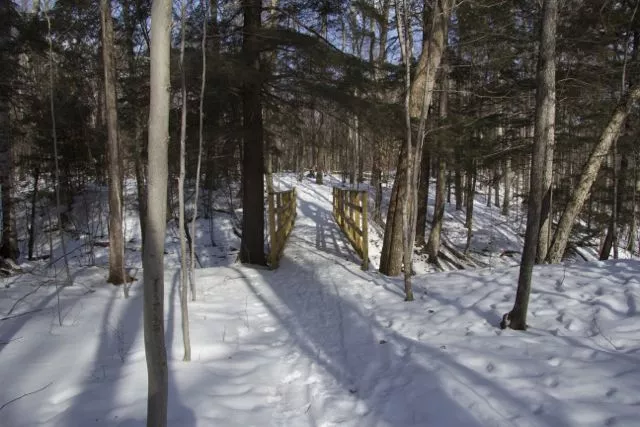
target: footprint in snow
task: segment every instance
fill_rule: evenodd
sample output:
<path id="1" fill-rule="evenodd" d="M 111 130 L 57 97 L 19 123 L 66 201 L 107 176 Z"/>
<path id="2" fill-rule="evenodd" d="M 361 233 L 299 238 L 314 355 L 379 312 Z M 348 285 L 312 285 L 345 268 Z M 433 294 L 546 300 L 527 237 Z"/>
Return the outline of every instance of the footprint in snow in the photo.
<path id="1" fill-rule="evenodd" d="M 559 385 L 559 381 L 557 378 L 553 377 L 546 377 L 544 381 L 545 386 L 549 387 L 550 388 L 555 388 Z"/>
<path id="2" fill-rule="evenodd" d="M 561 361 L 559 358 L 555 357 L 550 357 L 547 361 L 548 364 L 553 367 L 557 367 L 561 365 Z"/>

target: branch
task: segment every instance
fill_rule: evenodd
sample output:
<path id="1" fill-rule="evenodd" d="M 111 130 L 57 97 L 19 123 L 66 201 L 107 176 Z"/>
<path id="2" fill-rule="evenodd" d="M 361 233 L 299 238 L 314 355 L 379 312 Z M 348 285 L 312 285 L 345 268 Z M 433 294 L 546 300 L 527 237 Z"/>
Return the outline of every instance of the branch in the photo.
<path id="1" fill-rule="evenodd" d="M 53 382 L 50 382 L 50 383 L 44 386 L 37 390 L 30 392 L 26 393 L 7 402 L 1 406 L 0 405 L 0 410 L 4 409 L 5 407 L 14 402 L 22 398 L 39 392 L 44 390 L 53 384 Z"/>
<path id="2" fill-rule="evenodd" d="M 25 312 L 11 316 L 0 318 L 0 321 L 2 321 L 10 319 L 19 317 L 24 315 L 31 314 L 42 311 L 44 309 L 41 308 L 34 310 L 26 312 Z"/>

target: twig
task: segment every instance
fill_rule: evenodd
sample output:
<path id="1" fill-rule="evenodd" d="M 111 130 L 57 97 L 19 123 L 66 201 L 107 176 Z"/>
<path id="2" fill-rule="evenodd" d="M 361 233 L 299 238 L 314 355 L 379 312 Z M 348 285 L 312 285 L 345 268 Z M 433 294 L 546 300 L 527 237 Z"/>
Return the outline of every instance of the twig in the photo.
<path id="1" fill-rule="evenodd" d="M 8 316 L 1 318 L 0 317 L 0 321 L 2 321 L 10 319 L 19 317 L 24 315 L 31 314 L 42 311 L 44 309 L 40 308 L 34 310 L 17 314 L 12 316 Z"/>
<path id="2" fill-rule="evenodd" d="M 40 287 L 41 287 L 46 283 L 48 283 L 48 281 L 44 281 L 39 284 L 35 289 L 29 292 L 17 300 L 16 301 L 8 312 L 7 315 L 11 315 L 11 314 L 17 305 L 26 298 L 32 294 L 38 291 Z"/>
<path id="3" fill-rule="evenodd" d="M 0 405 L 0 410 L 1 410 L 10 404 L 24 397 L 29 396 L 44 390 L 53 384 L 53 382 L 50 382 L 50 383 L 44 386 L 37 390 L 30 392 L 26 393 L 7 402 L 1 406 Z"/>

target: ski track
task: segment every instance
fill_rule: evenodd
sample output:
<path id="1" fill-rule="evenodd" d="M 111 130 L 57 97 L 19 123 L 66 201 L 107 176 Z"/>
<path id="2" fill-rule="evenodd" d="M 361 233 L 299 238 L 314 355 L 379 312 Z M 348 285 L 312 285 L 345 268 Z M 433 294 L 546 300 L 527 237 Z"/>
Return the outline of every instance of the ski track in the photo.
<path id="1" fill-rule="evenodd" d="M 278 270 L 272 271 L 235 265 L 198 270 L 198 301 L 189 304 L 193 361 L 183 363 L 177 269 L 166 270 L 166 336 L 169 361 L 169 426 L 387 427 L 636 426 L 640 425 L 640 325 L 636 305 L 640 297 L 639 262 L 622 261 L 535 268 L 528 332 L 500 331 L 495 325 L 513 303 L 518 268 L 486 269 L 414 276 L 416 302 L 404 303 L 401 280 L 361 271 L 359 260 L 331 217 L 331 187 L 285 177 L 275 183 L 280 189 L 298 186 L 298 215 Z M 0 322 L 0 404 L 51 383 L 46 389 L 15 401 L 1 411 L 0 427 L 110 425 L 133 427 L 145 425 L 146 383 L 140 285 L 133 285 L 130 299 L 123 299 L 119 289 L 102 285 L 106 271 L 95 267 L 82 270 L 77 277 L 96 289 L 88 295 L 79 285 L 61 291 L 62 327 L 58 326 L 55 290 L 47 285 L 19 305 L 18 313 L 42 308 L 39 313 Z M 0 309 L 4 314 L 16 300 L 34 286 L 35 277 L 26 276 L 0 291 Z"/>

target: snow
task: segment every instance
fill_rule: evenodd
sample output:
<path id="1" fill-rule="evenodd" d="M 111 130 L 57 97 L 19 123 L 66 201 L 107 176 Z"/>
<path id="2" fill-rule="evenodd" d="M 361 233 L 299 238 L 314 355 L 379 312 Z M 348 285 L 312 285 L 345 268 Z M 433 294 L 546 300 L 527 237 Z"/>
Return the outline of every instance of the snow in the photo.
<path id="1" fill-rule="evenodd" d="M 238 243 L 228 215 L 217 215 L 214 223 L 216 247 L 212 246 L 206 231 L 197 233 L 204 265 L 216 266 L 197 270 L 198 301 L 189 305 L 193 361 L 183 363 L 175 237 L 169 235 L 166 276 L 166 335 L 169 364 L 169 426 L 347 426 L 360 427 L 451 426 L 468 427 L 501 426 L 640 426 L 640 320 L 636 309 L 640 296 L 640 263 L 634 259 L 535 267 L 529 313 L 529 331 L 521 332 L 497 329 L 500 316 L 512 307 L 518 268 L 494 263 L 489 268 L 415 275 L 416 302 L 403 302 L 402 280 L 360 270 L 360 261 L 331 218 L 331 187 L 285 177 L 276 184 L 281 188 L 298 185 L 298 218 L 277 271 L 241 266 L 228 255 Z M 56 279 L 33 266 L 29 273 L 0 282 L 0 314 L 28 314 L 0 321 L 0 407 L 0 426 L 144 426 L 146 409 L 146 370 L 143 341 L 141 283 L 135 283 L 127 300 L 120 289 L 107 285 L 104 265 L 85 267 L 72 263 L 75 286 L 56 290 Z M 511 243 L 516 231 L 496 224 L 504 222 L 495 211 L 491 228 Z M 140 253 L 128 250 L 129 262 L 135 265 Z M 373 260 L 378 250 L 373 233 L 371 249 Z M 484 213 L 478 203 L 481 227 Z M 137 226 L 127 225 L 128 232 L 135 232 Z M 58 296 L 62 326 L 58 322 Z"/>

